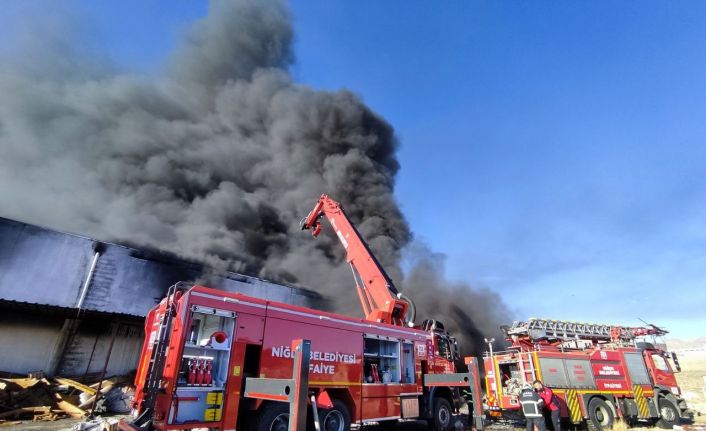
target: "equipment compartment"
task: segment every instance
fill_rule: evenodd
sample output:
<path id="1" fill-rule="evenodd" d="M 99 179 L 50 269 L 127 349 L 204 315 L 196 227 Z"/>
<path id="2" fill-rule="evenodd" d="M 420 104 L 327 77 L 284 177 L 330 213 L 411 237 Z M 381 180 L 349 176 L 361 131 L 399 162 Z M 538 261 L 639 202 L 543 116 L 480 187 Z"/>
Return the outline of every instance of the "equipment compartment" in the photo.
<path id="1" fill-rule="evenodd" d="M 399 365 L 400 357 L 400 342 L 396 340 L 365 336 L 364 341 L 364 356 L 365 362 L 364 367 L 366 383 L 400 383 L 400 369 Z"/>
<path id="2" fill-rule="evenodd" d="M 231 345 L 235 326 L 236 315 L 232 312 L 193 305 L 191 309 L 191 317 L 189 329 L 185 335 L 184 346 L 173 405 L 171 407 L 170 422 L 177 424 L 189 422 L 212 422 L 220 420 L 223 401 L 223 393 L 228 374 Z"/>

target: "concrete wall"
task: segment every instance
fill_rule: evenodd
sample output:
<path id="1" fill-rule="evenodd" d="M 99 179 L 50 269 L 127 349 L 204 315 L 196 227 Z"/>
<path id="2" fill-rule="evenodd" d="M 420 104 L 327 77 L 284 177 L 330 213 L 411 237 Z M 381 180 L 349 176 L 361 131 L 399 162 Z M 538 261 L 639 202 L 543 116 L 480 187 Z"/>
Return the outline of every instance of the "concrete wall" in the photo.
<path id="1" fill-rule="evenodd" d="M 81 376 L 87 373 L 100 373 L 104 365 L 114 330 L 116 335 L 108 364 L 107 375 L 124 374 L 134 370 L 143 344 L 143 325 L 140 319 L 126 319 L 94 315 L 81 319 L 72 338 L 64 341 L 65 335 L 62 331 L 67 323 L 75 321 L 67 318 L 62 311 L 37 310 L 33 312 L 27 307 L 21 310 L 11 310 L 6 303 L 0 307 L 0 354 L 0 370 L 13 373 L 24 374 L 28 372 L 41 370 L 48 373 L 55 369 L 57 375 L 70 376 Z"/>
<path id="2" fill-rule="evenodd" d="M 8 372 L 21 373 L 37 370 L 47 370 L 56 352 L 58 338 L 63 320 L 54 325 L 34 321 L 28 318 L 25 322 L 16 317 L 11 322 L 3 318 L 0 322 L 0 347 L 0 370 Z"/>

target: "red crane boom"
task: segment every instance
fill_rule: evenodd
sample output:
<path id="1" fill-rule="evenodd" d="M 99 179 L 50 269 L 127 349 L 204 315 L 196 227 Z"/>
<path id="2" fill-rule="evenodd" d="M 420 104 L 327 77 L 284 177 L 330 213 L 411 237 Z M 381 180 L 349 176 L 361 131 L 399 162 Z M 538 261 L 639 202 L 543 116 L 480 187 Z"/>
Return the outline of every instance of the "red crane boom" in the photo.
<path id="1" fill-rule="evenodd" d="M 326 217 L 346 251 L 346 259 L 352 268 L 358 295 L 366 320 L 405 326 L 408 303 L 401 299 L 402 295 L 398 292 L 391 280 L 372 253 L 365 242 L 347 216 L 340 204 L 323 193 L 308 216 L 302 220 L 301 225 L 302 230 L 311 230 L 314 237 L 318 236 L 322 230 L 321 217 Z"/>

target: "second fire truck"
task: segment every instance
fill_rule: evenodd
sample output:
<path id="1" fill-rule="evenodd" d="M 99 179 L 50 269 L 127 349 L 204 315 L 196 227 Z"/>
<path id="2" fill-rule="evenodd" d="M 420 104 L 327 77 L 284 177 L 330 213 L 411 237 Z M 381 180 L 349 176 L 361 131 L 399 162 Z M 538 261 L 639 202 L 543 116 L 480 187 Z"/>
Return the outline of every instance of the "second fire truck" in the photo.
<path id="1" fill-rule="evenodd" d="M 491 351 L 483 358 L 486 374 L 487 403 L 491 412 L 502 413 L 518 412 L 520 407 L 517 397 L 522 386 L 538 379 L 553 390 L 560 400 L 562 418 L 574 424 L 585 423 L 590 430 L 609 430 L 618 416 L 631 425 L 643 421 L 655 422 L 663 428 L 671 428 L 681 420 L 691 418 L 674 373 L 681 371 L 675 354 L 670 355 L 656 344 L 646 341 L 644 337 L 665 335 L 667 331 L 652 325 L 645 327 L 625 327 L 540 319 L 532 319 L 526 322 L 516 322 L 504 329 L 510 346 L 509 350 L 496 352 Z"/>

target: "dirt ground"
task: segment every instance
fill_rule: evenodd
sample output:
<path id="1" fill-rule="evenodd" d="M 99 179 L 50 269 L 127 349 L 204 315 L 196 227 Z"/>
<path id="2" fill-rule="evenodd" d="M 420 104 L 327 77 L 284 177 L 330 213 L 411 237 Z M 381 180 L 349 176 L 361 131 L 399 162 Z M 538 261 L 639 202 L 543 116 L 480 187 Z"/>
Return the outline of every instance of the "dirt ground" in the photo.
<path id="1" fill-rule="evenodd" d="M 704 387 L 706 383 L 704 379 L 706 376 L 706 351 L 695 351 L 693 352 L 684 352 L 679 354 L 679 360 L 682 367 L 682 372 L 677 375 L 677 379 L 683 392 L 683 396 L 687 402 L 690 408 L 701 413 L 701 419 L 706 418 L 706 390 Z"/>
<path id="2" fill-rule="evenodd" d="M 45 430 L 50 431 L 71 431 L 73 426 L 84 420 L 80 420 L 71 418 L 64 418 L 53 421 L 36 422 L 28 421 L 23 421 L 19 424 L 11 426 L 5 426 L 1 427 L 2 430 L 23 431 Z M 127 417 L 124 415 L 117 415 L 113 416 L 103 416 L 106 418 L 122 418 Z"/>
<path id="3" fill-rule="evenodd" d="M 73 426 L 80 421 L 75 419 L 66 418 L 51 422 L 38 422 L 24 421 L 20 424 L 2 428 L 3 430 L 22 431 L 47 430 L 48 431 L 71 431 Z M 428 427 L 425 421 L 410 421 L 393 426 L 364 426 L 363 431 L 428 431 Z M 525 427 L 519 427 L 515 424 L 492 423 L 486 429 L 492 431 L 525 431 Z M 659 431 L 659 428 L 645 426 L 629 428 L 630 431 Z M 697 423 L 706 426 L 706 415 L 701 415 L 696 422 Z M 613 431 L 628 431 L 626 427 L 618 425 L 613 428 Z M 574 431 L 574 429 L 569 429 L 565 431 Z"/>
<path id="4" fill-rule="evenodd" d="M 683 370 L 678 376 L 678 381 L 683 391 L 683 395 L 692 410 L 696 411 L 695 423 L 706 426 L 706 396 L 703 377 L 706 376 L 706 352 L 686 352 L 681 354 L 679 358 Z M 70 431 L 74 425 L 80 421 L 74 419 L 63 419 L 52 422 L 38 422 L 24 421 L 19 425 L 1 427 L 3 430 L 22 431 L 38 430 L 61 431 L 65 430 Z M 392 429 L 399 431 L 427 431 L 427 426 L 425 422 L 417 421 L 411 421 L 391 427 L 371 426 L 366 426 L 364 430 L 377 431 L 385 431 Z M 497 423 L 489 425 L 488 429 L 501 431 L 524 431 L 524 428 L 520 428 L 515 424 L 502 424 Z M 635 427 L 629 429 L 636 431 L 655 431 L 659 428 L 649 427 Z M 624 431 L 628 430 L 623 425 L 618 424 L 614 427 L 614 431 Z"/>

